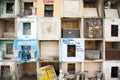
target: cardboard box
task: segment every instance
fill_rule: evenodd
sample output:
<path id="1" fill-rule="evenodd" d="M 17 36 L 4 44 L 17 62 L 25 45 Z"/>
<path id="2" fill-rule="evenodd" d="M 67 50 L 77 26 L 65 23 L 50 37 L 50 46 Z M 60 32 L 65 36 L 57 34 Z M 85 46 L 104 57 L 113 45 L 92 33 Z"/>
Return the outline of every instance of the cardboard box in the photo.
<path id="1" fill-rule="evenodd" d="M 42 67 L 37 70 L 38 72 L 39 75 L 40 73 L 39 80 L 54 80 L 56 78 L 56 74 L 54 69 L 52 65 L 47 65 L 49 66 Z"/>

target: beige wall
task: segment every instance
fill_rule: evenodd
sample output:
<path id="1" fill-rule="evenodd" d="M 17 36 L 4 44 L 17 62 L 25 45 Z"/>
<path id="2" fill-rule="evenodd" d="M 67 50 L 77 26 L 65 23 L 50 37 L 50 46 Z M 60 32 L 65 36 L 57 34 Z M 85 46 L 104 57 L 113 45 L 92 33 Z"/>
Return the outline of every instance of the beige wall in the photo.
<path id="1" fill-rule="evenodd" d="M 53 7 L 54 5 L 54 11 L 53 9 L 54 13 L 53 11 L 53 17 L 56 18 L 60 18 L 61 10 L 61 0 L 54 0 Z M 37 5 L 37 16 L 40 17 L 44 17 L 44 5 L 43 0 L 38 0 Z M 51 4 L 50 2 L 49 4 Z M 46 3 L 45 2 L 45 4 L 46 4 Z"/>
<path id="2" fill-rule="evenodd" d="M 41 59 L 51 59 L 58 58 L 59 54 L 59 42 L 55 41 L 44 41 L 40 42 L 40 47 L 41 45 L 40 50 L 40 55 Z"/>
<path id="3" fill-rule="evenodd" d="M 101 71 L 102 65 L 101 67 L 101 63 L 95 62 L 97 63 L 93 62 L 94 63 L 87 62 L 89 63 L 84 63 L 84 71 L 88 71 L 88 77 L 96 77 L 97 76 L 96 73 L 97 71 Z"/>

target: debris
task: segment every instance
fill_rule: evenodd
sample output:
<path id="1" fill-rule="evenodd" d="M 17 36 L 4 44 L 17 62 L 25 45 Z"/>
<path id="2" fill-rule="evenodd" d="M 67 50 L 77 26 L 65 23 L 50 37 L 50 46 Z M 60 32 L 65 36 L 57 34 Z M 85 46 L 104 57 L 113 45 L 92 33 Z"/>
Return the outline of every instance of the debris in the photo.
<path id="1" fill-rule="evenodd" d="M 37 70 L 38 72 L 38 74 L 40 74 L 39 80 L 53 80 L 57 77 L 54 69 L 52 65 L 47 65 L 49 66 L 41 67 Z"/>

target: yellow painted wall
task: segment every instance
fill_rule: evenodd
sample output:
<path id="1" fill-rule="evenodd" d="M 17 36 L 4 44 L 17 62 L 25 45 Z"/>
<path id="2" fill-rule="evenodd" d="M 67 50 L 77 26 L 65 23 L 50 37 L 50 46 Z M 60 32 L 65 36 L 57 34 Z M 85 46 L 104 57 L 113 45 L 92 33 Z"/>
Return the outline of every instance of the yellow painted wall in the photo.
<path id="1" fill-rule="evenodd" d="M 55 18 L 60 18 L 61 12 L 61 0 L 54 0 L 53 7 L 54 5 L 53 16 Z M 43 18 L 44 16 L 44 4 L 45 4 L 47 3 L 43 3 L 43 0 L 38 0 L 37 3 L 37 16 Z M 53 3 L 49 3 L 47 4 L 52 4 Z"/>

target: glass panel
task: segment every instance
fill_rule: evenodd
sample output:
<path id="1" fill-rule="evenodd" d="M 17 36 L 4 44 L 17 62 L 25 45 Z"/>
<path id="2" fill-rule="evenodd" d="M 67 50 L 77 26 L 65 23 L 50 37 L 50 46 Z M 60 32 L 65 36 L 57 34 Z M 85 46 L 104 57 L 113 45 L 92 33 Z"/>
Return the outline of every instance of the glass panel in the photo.
<path id="1" fill-rule="evenodd" d="M 22 51 L 21 49 L 22 57 L 22 59 L 28 60 L 26 59 L 31 59 L 31 55 L 29 51 L 31 50 L 31 46 L 25 46 L 27 45 L 21 47 Z"/>
<path id="2" fill-rule="evenodd" d="M 52 17 L 53 15 L 53 5 L 45 5 L 45 9 L 44 14 L 45 17 Z"/>
<path id="3" fill-rule="evenodd" d="M 31 35 L 31 23 L 23 23 L 23 35 Z"/>
<path id="4" fill-rule="evenodd" d="M 76 54 L 76 46 L 74 45 L 67 45 L 67 56 L 70 57 L 75 57 L 76 56 L 75 52 Z"/>
<path id="5" fill-rule="evenodd" d="M 13 13 L 13 11 L 14 3 L 6 3 L 6 13 Z"/>
<path id="6" fill-rule="evenodd" d="M 75 64 L 68 64 L 68 70 L 69 74 L 75 74 Z"/>
<path id="7" fill-rule="evenodd" d="M 118 34 L 118 25 L 111 25 L 111 36 L 116 36 L 117 38 Z"/>
<path id="8" fill-rule="evenodd" d="M 6 43 L 6 54 L 13 54 L 13 43 Z"/>
<path id="9" fill-rule="evenodd" d="M 111 67 L 111 77 L 113 78 L 117 78 L 118 76 L 118 67 Z"/>
<path id="10" fill-rule="evenodd" d="M 32 9 L 31 9 L 33 6 L 33 2 L 25 2 L 24 5 L 24 15 L 32 15 Z"/>

